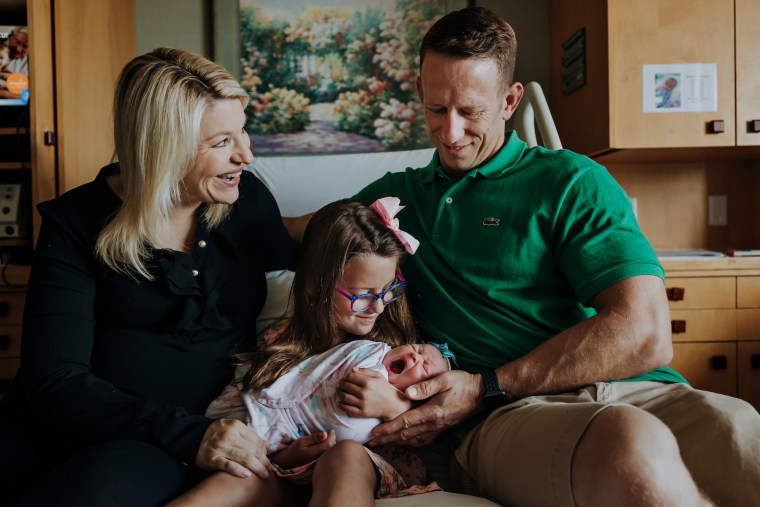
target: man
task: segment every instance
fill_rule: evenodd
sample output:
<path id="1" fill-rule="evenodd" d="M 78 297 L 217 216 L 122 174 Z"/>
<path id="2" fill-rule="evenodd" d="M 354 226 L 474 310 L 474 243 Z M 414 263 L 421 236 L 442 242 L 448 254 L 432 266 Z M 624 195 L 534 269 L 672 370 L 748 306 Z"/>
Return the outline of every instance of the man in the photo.
<path id="1" fill-rule="evenodd" d="M 365 203 L 390 194 L 410 206 L 400 219 L 402 228 L 422 241 L 418 254 L 404 262 L 414 315 L 426 333 L 450 344 L 463 370 L 450 372 L 407 389 L 410 398 L 429 401 L 377 429 L 372 444 L 396 441 L 417 444 L 432 442 L 442 431 L 453 428 L 428 448 L 450 453 L 453 487 L 511 505 L 708 505 L 711 501 L 742 506 L 760 503 L 760 415 L 746 402 L 690 388 L 679 374 L 665 367 L 672 357 L 669 314 L 663 283 L 664 271 L 638 227 L 624 192 L 601 166 L 572 152 L 530 149 L 512 133 L 505 134 L 505 124 L 520 103 L 523 85 L 511 82 L 517 45 L 510 25 L 487 9 L 472 7 L 443 16 L 425 36 L 420 49 L 421 74 L 416 83 L 437 154 L 428 167 L 385 175 L 357 195 Z"/>

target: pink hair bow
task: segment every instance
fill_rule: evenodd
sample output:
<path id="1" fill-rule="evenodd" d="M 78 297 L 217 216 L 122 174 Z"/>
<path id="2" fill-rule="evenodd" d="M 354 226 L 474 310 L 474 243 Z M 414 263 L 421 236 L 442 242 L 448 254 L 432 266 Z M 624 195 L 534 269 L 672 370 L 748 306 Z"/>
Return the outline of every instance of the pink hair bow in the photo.
<path id="1" fill-rule="evenodd" d="M 399 223 L 398 219 L 393 217 L 406 206 L 400 206 L 400 199 L 396 197 L 386 197 L 377 200 L 369 207 L 377 212 L 386 224 L 396 235 L 404 245 L 407 252 L 414 254 L 420 243 L 418 240 L 411 235 L 399 229 Z"/>

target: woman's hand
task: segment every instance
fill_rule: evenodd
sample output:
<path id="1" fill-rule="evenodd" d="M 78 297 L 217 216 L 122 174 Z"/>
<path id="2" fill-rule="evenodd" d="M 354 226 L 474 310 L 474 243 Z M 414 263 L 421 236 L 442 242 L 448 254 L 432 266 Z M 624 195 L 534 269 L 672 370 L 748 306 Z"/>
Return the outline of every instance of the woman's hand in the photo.
<path id="1" fill-rule="evenodd" d="M 318 458 L 325 451 L 336 444 L 337 440 L 334 429 L 328 432 L 323 431 L 313 435 L 307 435 L 299 438 L 290 444 L 288 447 L 270 455 L 271 461 L 283 468 L 287 469 L 306 464 Z"/>
<path id="2" fill-rule="evenodd" d="M 224 471 L 239 477 L 248 477 L 253 473 L 263 479 L 268 478 L 271 465 L 266 453 L 269 444 L 265 442 L 252 430 L 239 420 L 229 419 L 220 419 L 215 421 L 210 425 L 205 433 L 196 457 L 196 464 L 200 469 Z"/>
<path id="3" fill-rule="evenodd" d="M 416 446 L 427 444 L 443 431 L 462 422 L 482 410 L 482 400 L 484 389 L 480 376 L 459 370 L 446 372 L 431 379 L 411 386 L 406 391 L 406 395 L 413 400 L 429 400 L 418 407 L 408 411 L 391 421 L 377 426 L 372 431 L 373 438 L 365 445 L 372 446 L 393 442 Z"/>
<path id="4" fill-rule="evenodd" d="M 385 421 L 390 421 L 414 406 L 412 402 L 402 393 L 393 387 L 382 374 L 374 370 L 368 369 L 353 368 L 352 372 L 340 382 L 338 390 L 338 398 L 341 408 L 351 416 L 360 417 L 370 417 L 381 418 Z"/>

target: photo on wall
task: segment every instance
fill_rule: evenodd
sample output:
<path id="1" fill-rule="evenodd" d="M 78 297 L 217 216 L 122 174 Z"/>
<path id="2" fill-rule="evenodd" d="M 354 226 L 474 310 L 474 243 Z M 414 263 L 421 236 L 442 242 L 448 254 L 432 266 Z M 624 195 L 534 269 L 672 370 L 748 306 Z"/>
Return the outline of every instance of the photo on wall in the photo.
<path id="1" fill-rule="evenodd" d="M 258 154 L 369 152 L 416 149 L 432 146 L 425 129 L 424 114 L 417 94 L 416 83 L 419 66 L 419 43 L 429 27 L 445 13 L 467 6 L 467 0 L 281 0 L 277 2 L 262 0 L 238 0 L 239 45 L 237 56 L 237 76 L 251 98 L 247 111 L 247 130 L 251 136 L 254 152 Z"/>

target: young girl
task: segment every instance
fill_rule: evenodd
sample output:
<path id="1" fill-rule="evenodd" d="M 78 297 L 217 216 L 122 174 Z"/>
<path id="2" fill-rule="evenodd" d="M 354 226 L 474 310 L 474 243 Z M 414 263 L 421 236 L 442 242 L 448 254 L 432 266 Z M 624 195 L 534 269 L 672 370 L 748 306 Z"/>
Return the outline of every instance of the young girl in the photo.
<path id="1" fill-rule="evenodd" d="M 292 287 L 293 316 L 276 339 L 258 351 L 238 356 L 245 368 L 238 368 L 240 392 L 257 392 L 268 387 L 306 359 L 325 352 L 341 343 L 358 339 L 383 342 L 393 347 L 415 343 L 416 334 L 403 291 L 405 284 L 398 271 L 399 262 L 405 252 L 414 253 L 419 242 L 398 228 L 398 221 L 392 217 L 401 209 L 397 198 L 384 198 L 367 207 L 355 200 L 346 199 L 325 206 L 312 217 L 304 235 L 300 259 Z M 286 448 L 269 456 L 278 475 L 312 483 L 311 505 L 374 505 L 374 498 L 437 489 L 436 485 L 410 486 L 386 460 L 353 440 L 338 441 L 334 431 L 301 437 Z M 411 401 L 379 375 L 365 382 L 372 384 L 372 396 L 362 395 L 362 381 L 350 378 L 344 383 L 341 408 L 350 415 L 361 417 L 381 417 L 392 412 L 400 413 L 411 407 Z M 256 475 L 243 479 L 224 473 L 217 473 L 175 501 L 175 505 L 215 503 L 229 505 L 237 501 L 244 503 L 257 496 L 261 480 Z M 235 401 L 240 406 L 240 395 Z M 378 378 L 383 382 L 371 382 Z"/>

